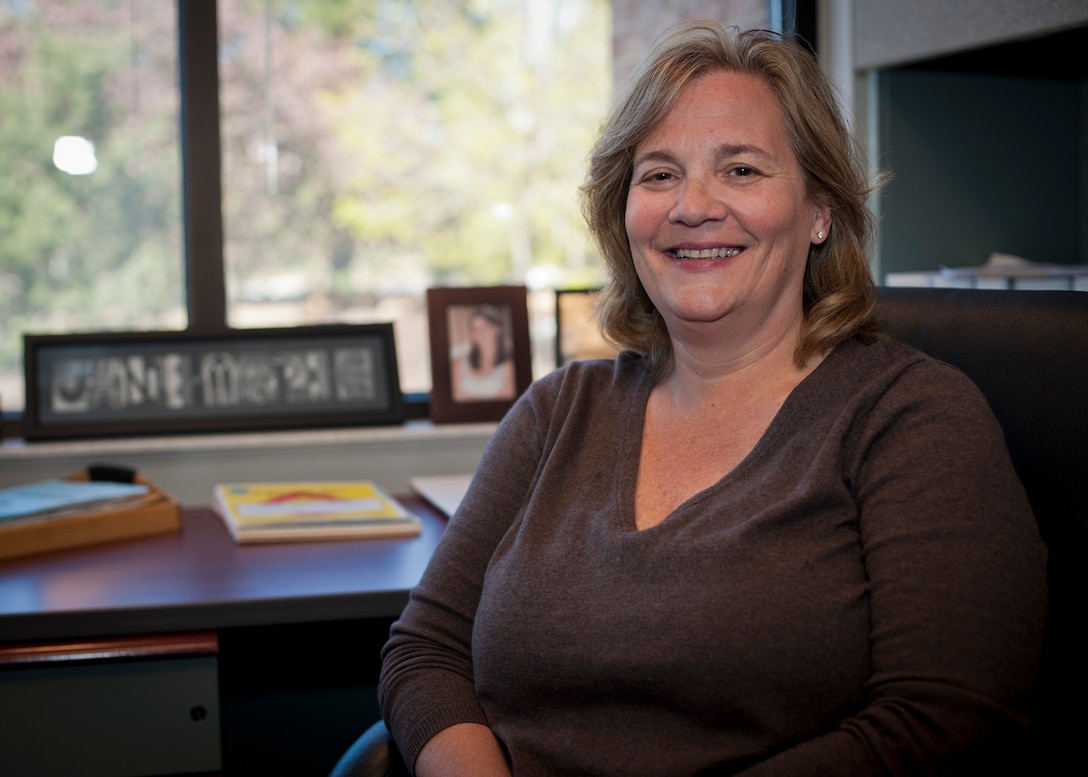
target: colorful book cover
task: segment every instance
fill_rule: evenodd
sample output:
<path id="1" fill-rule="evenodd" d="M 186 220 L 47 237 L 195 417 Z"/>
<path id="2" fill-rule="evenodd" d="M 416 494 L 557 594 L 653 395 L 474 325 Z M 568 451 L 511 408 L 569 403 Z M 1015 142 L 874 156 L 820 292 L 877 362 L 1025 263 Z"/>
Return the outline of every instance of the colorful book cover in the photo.
<path id="1" fill-rule="evenodd" d="M 238 541 L 253 540 L 328 539 L 370 536 L 409 536 L 420 533 L 419 519 L 372 481 L 349 482 L 240 483 L 216 485 L 213 506 Z"/>

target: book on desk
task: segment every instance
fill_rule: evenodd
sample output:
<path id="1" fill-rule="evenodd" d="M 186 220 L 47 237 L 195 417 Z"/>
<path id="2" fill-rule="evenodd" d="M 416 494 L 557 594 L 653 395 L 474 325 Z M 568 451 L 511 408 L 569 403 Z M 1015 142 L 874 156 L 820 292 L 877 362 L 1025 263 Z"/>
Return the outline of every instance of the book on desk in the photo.
<path id="1" fill-rule="evenodd" d="M 216 485 L 213 490 L 212 507 L 238 544 L 419 536 L 421 529 L 420 520 L 378 485 L 370 481 L 332 481 L 327 482 L 224 483 Z"/>

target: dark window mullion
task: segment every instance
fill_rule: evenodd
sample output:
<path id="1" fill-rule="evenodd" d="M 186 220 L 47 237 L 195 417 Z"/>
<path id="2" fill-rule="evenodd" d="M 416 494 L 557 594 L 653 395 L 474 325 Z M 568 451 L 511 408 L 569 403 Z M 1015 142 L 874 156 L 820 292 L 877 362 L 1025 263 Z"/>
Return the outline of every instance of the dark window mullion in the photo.
<path id="1" fill-rule="evenodd" d="M 214 331 L 227 329 L 225 269 L 223 254 L 223 225 L 221 203 L 221 153 L 219 128 L 217 3 L 206 0 L 178 0 L 178 28 L 181 110 L 182 189 L 187 302 L 190 330 Z"/>

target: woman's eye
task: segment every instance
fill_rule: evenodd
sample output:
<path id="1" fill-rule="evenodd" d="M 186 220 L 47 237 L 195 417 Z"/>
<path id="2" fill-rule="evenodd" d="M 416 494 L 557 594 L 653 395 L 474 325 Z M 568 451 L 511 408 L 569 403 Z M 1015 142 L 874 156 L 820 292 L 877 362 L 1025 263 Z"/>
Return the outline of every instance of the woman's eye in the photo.
<path id="1" fill-rule="evenodd" d="M 730 174 L 738 177 L 747 177 L 755 175 L 757 172 L 754 168 L 743 166 L 734 167 L 730 172 Z"/>
<path id="2" fill-rule="evenodd" d="M 642 175 L 637 178 L 639 185 L 650 186 L 669 184 L 676 179 L 676 175 L 669 171 L 653 171 Z"/>

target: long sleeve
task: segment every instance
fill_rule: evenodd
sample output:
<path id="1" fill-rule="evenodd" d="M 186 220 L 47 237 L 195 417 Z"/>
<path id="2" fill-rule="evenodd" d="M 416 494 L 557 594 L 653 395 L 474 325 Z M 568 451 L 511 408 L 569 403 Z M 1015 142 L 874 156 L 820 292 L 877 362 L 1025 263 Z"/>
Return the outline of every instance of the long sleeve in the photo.
<path id="1" fill-rule="evenodd" d="M 519 401 L 498 428 L 484 454 L 471 485 L 447 529 L 426 572 L 399 620 L 392 626 L 390 638 L 383 651 L 383 667 L 379 685 L 379 696 L 384 718 L 410 767 L 424 744 L 440 730 L 460 722 L 488 723 L 487 718 L 477 699 L 473 675 L 471 649 L 472 630 L 484 577 L 491 555 L 527 497 L 540 453 L 534 409 L 528 395 Z"/>
<path id="2" fill-rule="evenodd" d="M 831 732 L 796 745 L 744 772 L 745 776 L 982 774 L 1014 755 L 1028 717 L 1026 712 L 1041 650 L 1046 597 L 1045 551 L 1023 492 L 1009 462 L 1002 433 L 977 389 L 952 369 L 906 369 L 868 415 L 859 420 L 858 443 L 844 469 L 857 474 L 853 488 L 858 506 L 862 558 L 869 581 L 871 666 L 864 707 Z"/>

